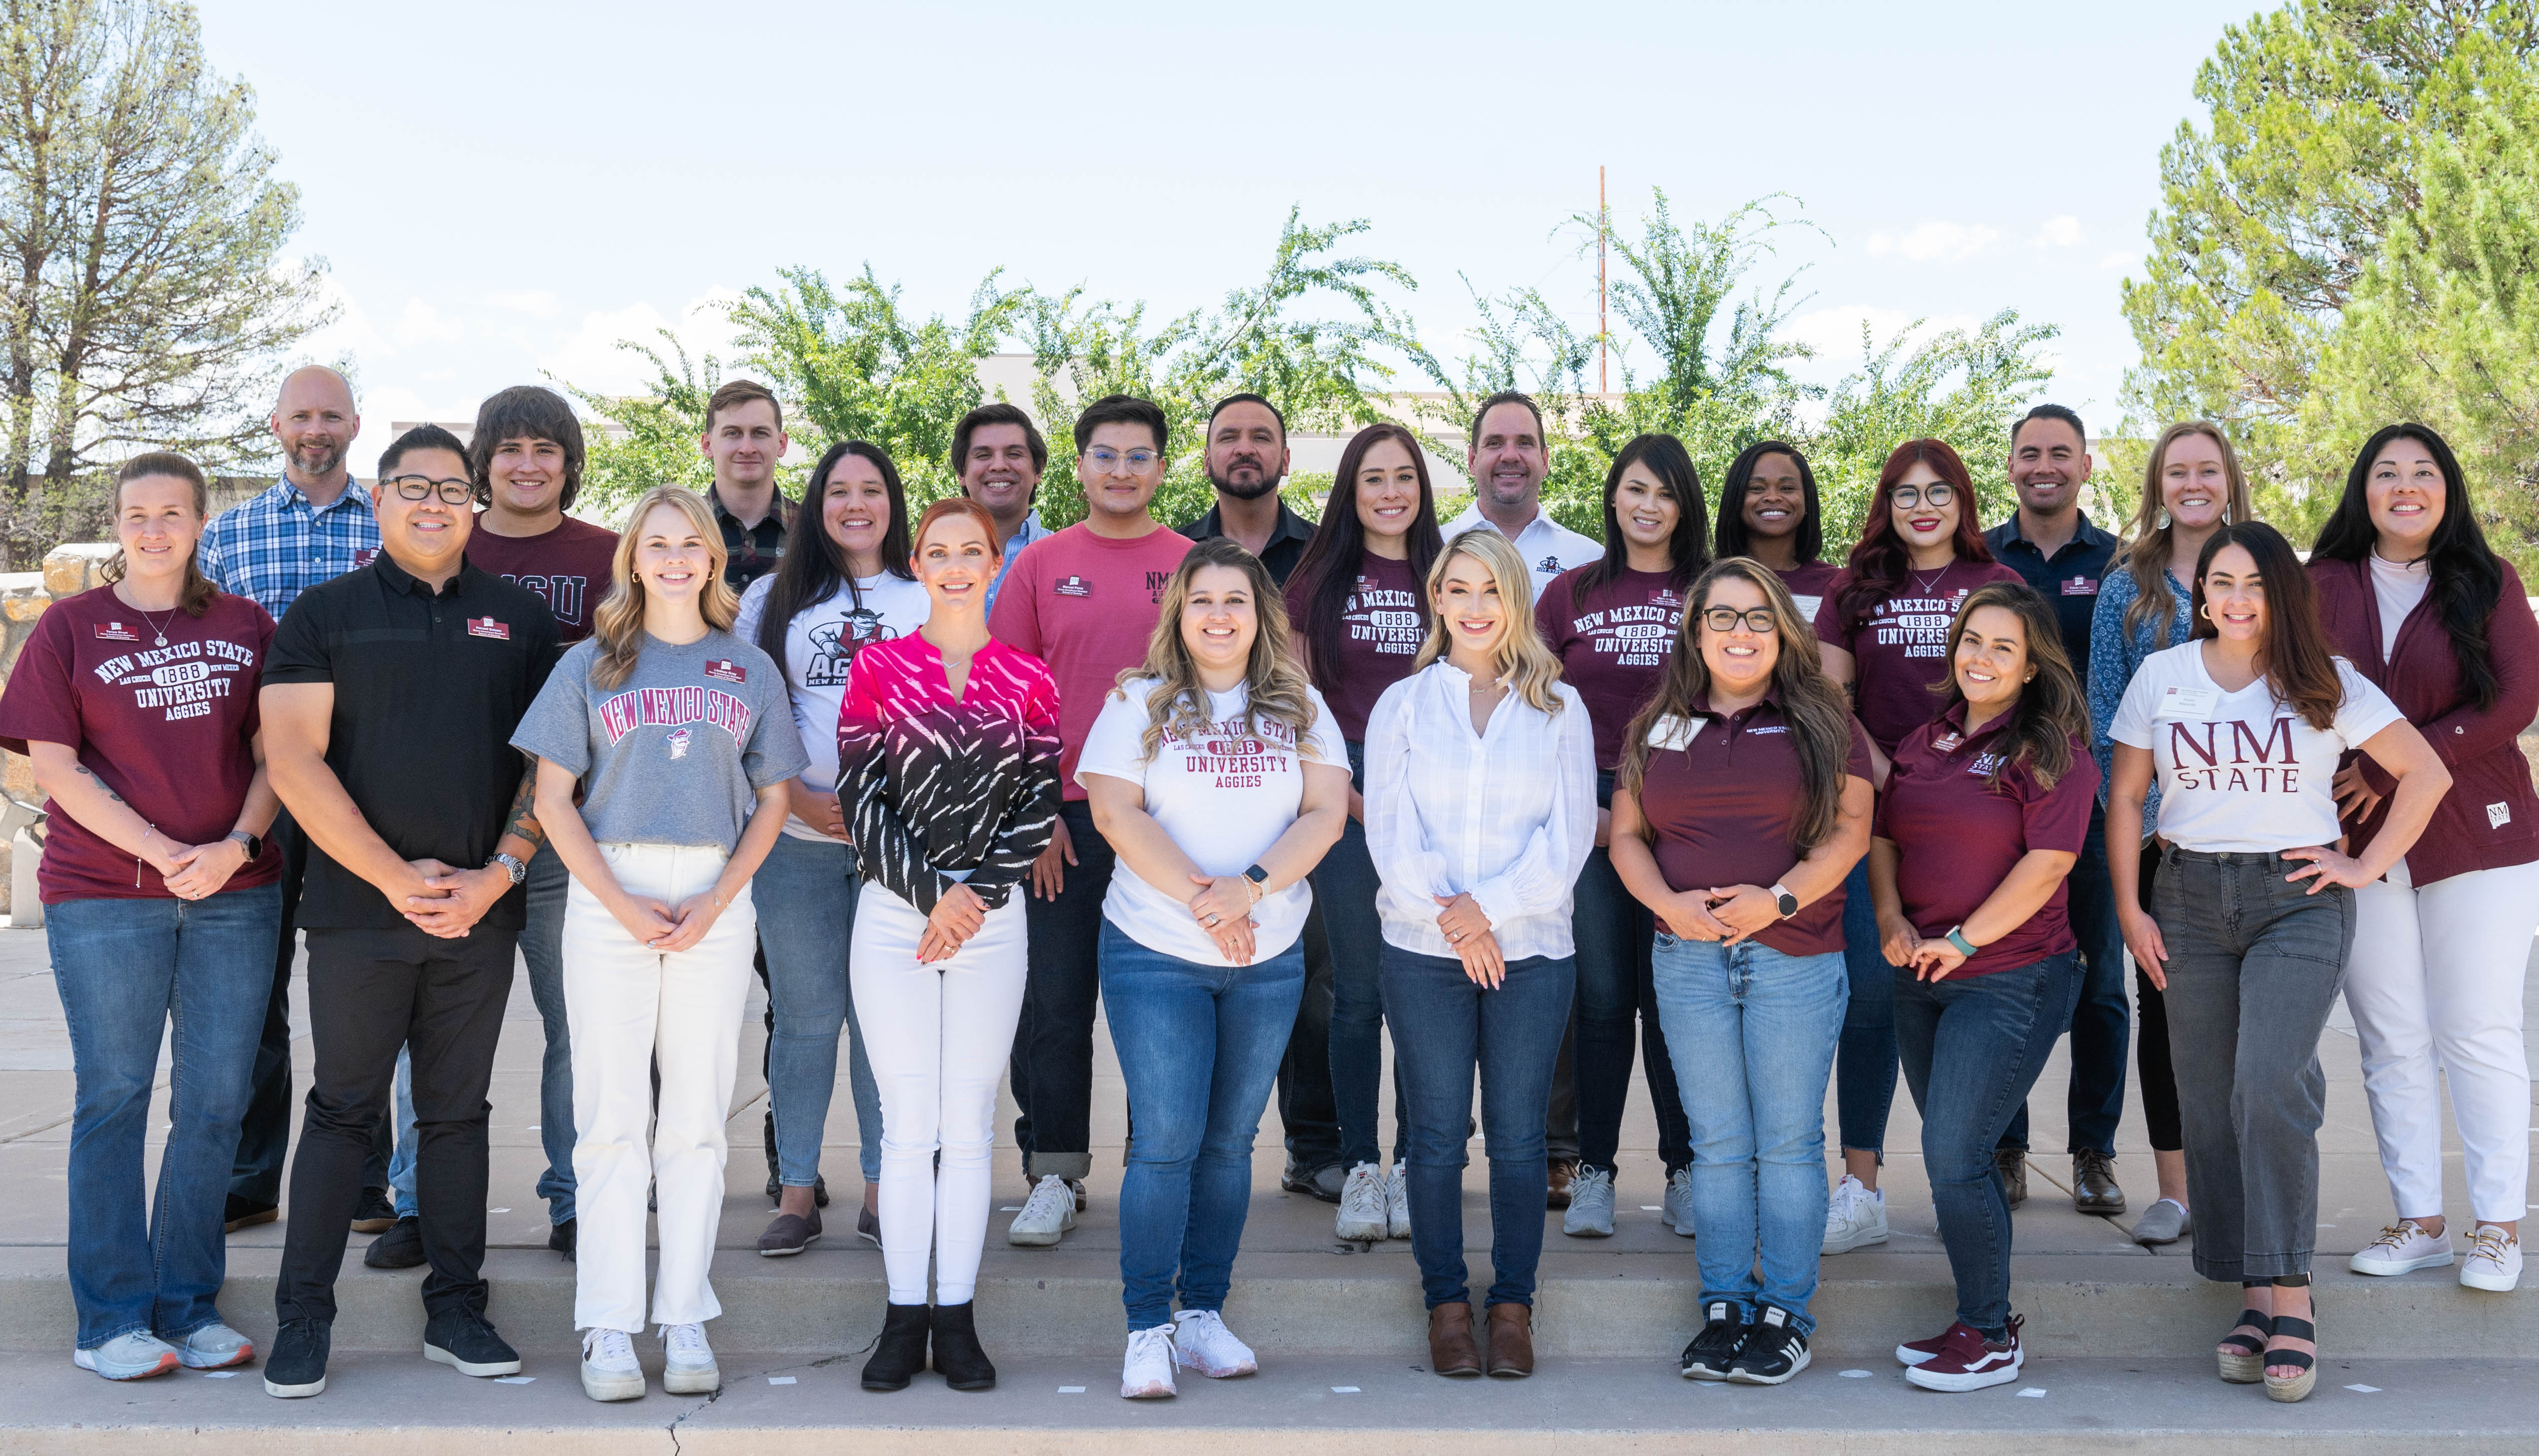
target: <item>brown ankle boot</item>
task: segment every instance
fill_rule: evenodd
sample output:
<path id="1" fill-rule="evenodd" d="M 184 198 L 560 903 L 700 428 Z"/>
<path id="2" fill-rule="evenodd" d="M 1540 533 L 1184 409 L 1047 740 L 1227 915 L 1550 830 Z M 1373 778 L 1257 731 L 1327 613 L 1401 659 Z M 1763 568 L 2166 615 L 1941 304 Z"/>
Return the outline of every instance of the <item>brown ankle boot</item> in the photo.
<path id="1" fill-rule="evenodd" d="M 1430 1311 L 1428 1341 L 1433 1372 L 1443 1376 L 1466 1377 L 1479 1375 L 1482 1365 L 1474 1337 L 1471 1305 L 1466 1300 L 1438 1305 Z"/>
<path id="2" fill-rule="evenodd" d="M 1523 1304 L 1506 1302 L 1488 1306 L 1487 1315 L 1489 1350 L 1488 1374 L 1500 1377 L 1524 1377 L 1533 1373 L 1535 1357 L 1531 1332 L 1531 1307 Z"/>

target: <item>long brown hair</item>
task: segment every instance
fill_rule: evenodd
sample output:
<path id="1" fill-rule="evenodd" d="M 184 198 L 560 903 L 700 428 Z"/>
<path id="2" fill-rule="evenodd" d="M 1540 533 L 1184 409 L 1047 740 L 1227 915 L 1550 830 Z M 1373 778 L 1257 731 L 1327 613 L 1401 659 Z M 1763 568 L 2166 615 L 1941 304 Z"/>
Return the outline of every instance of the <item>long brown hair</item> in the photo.
<path id="1" fill-rule="evenodd" d="M 622 685 L 636 665 L 644 638 L 645 590 L 632 565 L 647 516 L 655 507 L 668 504 L 684 513 L 706 544 L 709 558 L 708 578 L 700 594 L 699 606 L 709 629 L 729 632 L 737 615 L 737 599 L 723 577 L 728 553 L 711 507 L 693 491 L 677 485 L 658 485 L 635 501 L 612 560 L 612 591 L 593 612 L 593 636 L 600 643 L 599 658 L 590 671 L 592 686 L 609 691 Z"/>
<path id="2" fill-rule="evenodd" d="M 2235 544 L 2251 555 L 2261 579 L 2266 607 L 2266 631 L 2255 662 L 2279 703 L 2293 707 L 2315 731 L 2328 731 L 2344 698 L 2344 686 L 2318 613 L 2312 580 L 2287 540 L 2272 525 L 2249 520 L 2226 525 L 2205 544 L 2197 563 L 2191 607 L 2190 641 L 2218 637 L 2218 627 L 2208 618 L 2205 579 L 2219 551 Z"/>
<path id="3" fill-rule="evenodd" d="M 1779 645 L 1771 683 L 1800 758 L 1806 795 L 1792 824 L 1791 847 L 1803 857 L 1825 840 L 1837 825 L 1851 751 L 1852 719 L 1847 695 L 1823 674 L 1817 637 L 1776 573 L 1751 558 L 1734 557 L 1715 562 L 1695 580 L 1659 690 L 1628 725 L 1615 786 L 1638 794 L 1652 751 L 1649 740 L 1655 725 L 1667 716 L 1690 717 L 1711 689 L 1709 672 L 1699 648 L 1700 620 L 1716 583 L 1731 578 L 1746 580 L 1762 593 L 1775 619 Z"/>
<path id="4" fill-rule="evenodd" d="M 2023 582 L 1993 582 L 1971 591 L 1956 616 L 1946 637 L 1951 668 L 1943 712 L 1965 701 L 1953 663 L 1976 610 L 1999 607 L 2019 618 L 2032 674 L 2014 705 L 1987 782 L 1996 788 L 2007 769 L 2024 764 L 2040 789 L 2049 790 L 2071 768 L 2073 739 L 2086 735 L 2092 725 L 2086 699 L 2063 644 L 2058 615 L 2039 593 Z"/>
<path id="5" fill-rule="evenodd" d="M 1145 698 L 1150 720 L 1142 737 L 1143 758 L 1151 761 L 1168 737 L 1187 737 L 1206 731 L 1212 722 L 1208 694 L 1183 634 L 1182 619 L 1196 573 L 1209 567 L 1225 567 L 1244 573 L 1253 601 L 1258 629 L 1246 662 L 1245 732 L 1255 733 L 1264 717 L 1285 724 L 1296 738 L 1300 754 L 1317 715 L 1306 677 L 1291 651 L 1287 619 L 1278 588 L 1259 559 L 1231 538 L 1216 537 L 1195 544 L 1166 585 L 1144 662 L 1121 673 L 1115 693 L 1125 699 L 1127 683 L 1139 677 L 1156 680 Z"/>
<path id="6" fill-rule="evenodd" d="M 2166 517 L 2162 482 L 2166 452 L 2175 440 L 2190 434 L 2211 438 L 2221 453 L 2226 479 L 2226 503 L 2223 526 L 2255 519 L 2247 483 L 2232 445 L 2219 425 L 2202 420 L 2177 423 L 2163 430 L 2149 453 L 2142 496 L 2121 563 L 2136 587 L 2136 598 L 2126 609 L 2123 625 L 2127 639 L 2138 637 L 2148 624 L 2168 621 L 2176 608 L 2166 569 L 2173 546 L 2174 523 Z"/>
<path id="7" fill-rule="evenodd" d="M 1553 688 L 1561 681 L 1560 663 L 1544 641 L 1535 619 L 1531 572 L 1506 537 L 1484 524 L 1466 529 L 1444 547 L 1427 572 L 1423 590 L 1429 601 L 1429 629 L 1410 670 L 1415 674 L 1448 656 L 1451 629 L 1435 601 L 1452 561 L 1458 555 L 1471 558 L 1488 569 L 1501 598 L 1504 620 L 1493 657 L 1496 671 L 1528 705 L 1548 716 L 1558 714 L 1565 704 Z"/>
<path id="8" fill-rule="evenodd" d="M 178 479 L 190 485 L 198 536 L 208 516 L 208 487 L 202 471 L 187 457 L 174 452 L 150 452 L 133 458 L 120 469 L 115 477 L 114 507 L 119 520 L 124 486 L 134 480 L 154 477 Z M 187 552 L 180 588 L 179 608 L 192 618 L 203 618 L 219 591 L 200 569 L 198 552 Z M 110 585 L 124 580 L 128 564 L 120 547 L 100 571 L 102 579 Z"/>

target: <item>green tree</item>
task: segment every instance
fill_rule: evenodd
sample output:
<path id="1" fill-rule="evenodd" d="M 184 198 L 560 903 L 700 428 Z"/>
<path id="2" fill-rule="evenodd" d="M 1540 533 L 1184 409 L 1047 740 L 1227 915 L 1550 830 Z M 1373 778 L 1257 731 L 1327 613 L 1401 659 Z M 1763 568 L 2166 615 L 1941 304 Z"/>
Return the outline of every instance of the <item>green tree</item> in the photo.
<path id="1" fill-rule="evenodd" d="M 702 450 L 707 403 L 722 378 L 720 361 L 710 354 L 695 362 L 675 335 L 665 327 L 656 331 L 669 359 L 658 348 L 635 341 L 620 341 L 616 347 L 644 357 L 655 374 L 649 392 L 621 396 L 600 394 L 548 375 L 599 419 L 600 428 L 586 431 L 586 460 L 575 513 L 612 523 L 629 503 L 655 485 L 682 484 L 701 491 L 712 485 L 713 471 Z M 800 468 L 779 466 L 780 486 L 789 494 L 799 490 Z"/>

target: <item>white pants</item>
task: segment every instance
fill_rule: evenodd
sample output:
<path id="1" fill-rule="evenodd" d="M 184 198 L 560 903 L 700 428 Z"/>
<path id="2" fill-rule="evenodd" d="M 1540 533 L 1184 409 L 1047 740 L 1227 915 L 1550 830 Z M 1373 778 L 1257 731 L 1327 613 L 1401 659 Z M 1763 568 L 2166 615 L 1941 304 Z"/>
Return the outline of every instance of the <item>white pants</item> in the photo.
<path id="1" fill-rule="evenodd" d="M 665 955 L 638 942 L 578 879 L 570 889 L 563 933 L 563 981 L 570 1034 L 576 1132 L 577 1280 L 576 1329 L 643 1330 L 649 1191 L 656 1189 L 660 1256 L 652 1308 L 652 1322 L 667 1325 L 708 1321 L 721 1312 L 709 1280 L 724 1188 L 725 1127 L 736 1068 L 740 1023 L 752 976 L 756 912 L 745 886 L 694 949 Z M 602 843 L 600 851 L 623 890 L 672 906 L 712 887 L 727 859 L 719 848 Z M 656 1059 L 660 1079 L 656 1117 L 652 1076 Z"/>
<path id="2" fill-rule="evenodd" d="M 2365 1080 L 2381 1158 L 2399 1217 L 2429 1217 L 2442 1212 L 2441 1119 L 2436 1070 L 2445 1075 L 2462 1147 L 2472 1217 L 2481 1222 L 2512 1222 L 2526 1217 L 2532 1086 L 2523 1038 L 2524 979 L 2539 914 L 2539 863 L 2470 872 L 2416 890 L 2402 861 L 2386 880 L 2357 890 L 2358 923 L 2343 989 L 2359 1034 Z"/>
<path id="3" fill-rule="evenodd" d="M 951 960 L 920 964 L 915 954 L 927 920 L 913 905 L 869 881 L 859 893 L 850 955 L 851 987 L 882 1104 L 883 1131 L 878 1210 L 890 1303 L 926 1304 L 929 1242 L 934 1254 L 937 1302 L 956 1305 L 972 1299 L 990 1214 L 996 1096 L 1013 1041 L 1023 998 L 1027 958 L 1025 892 L 1019 886 Z"/>

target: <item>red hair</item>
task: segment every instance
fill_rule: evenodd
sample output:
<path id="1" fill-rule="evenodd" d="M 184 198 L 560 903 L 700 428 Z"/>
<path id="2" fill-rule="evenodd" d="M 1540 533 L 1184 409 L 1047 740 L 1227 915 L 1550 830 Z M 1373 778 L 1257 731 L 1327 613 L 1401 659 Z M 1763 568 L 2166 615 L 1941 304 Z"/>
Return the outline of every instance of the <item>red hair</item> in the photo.
<path id="1" fill-rule="evenodd" d="M 1891 493 L 1915 464 L 1926 465 L 1956 492 L 1958 509 L 1952 545 L 1959 563 L 1991 563 L 1993 559 L 1977 521 L 1979 506 L 1971 475 L 1958 453 L 1942 439 L 1924 437 L 1901 442 L 1887 457 L 1864 519 L 1861 536 L 1848 556 L 1851 580 L 1836 604 L 1843 624 L 1856 629 L 1874 605 L 1891 595 L 1904 581 L 1910 565 L 1907 551 L 1892 522 Z"/>
<path id="2" fill-rule="evenodd" d="M 973 518 L 999 559 L 1003 554 L 994 517 L 985 507 L 967 496 L 956 495 L 936 500 L 926 509 L 917 522 L 911 536 L 911 556 L 921 547 L 928 529 L 941 518 L 954 514 L 965 514 Z"/>

